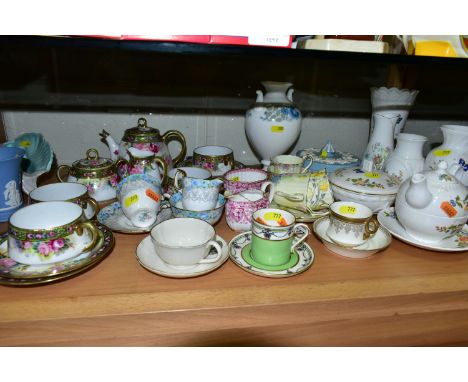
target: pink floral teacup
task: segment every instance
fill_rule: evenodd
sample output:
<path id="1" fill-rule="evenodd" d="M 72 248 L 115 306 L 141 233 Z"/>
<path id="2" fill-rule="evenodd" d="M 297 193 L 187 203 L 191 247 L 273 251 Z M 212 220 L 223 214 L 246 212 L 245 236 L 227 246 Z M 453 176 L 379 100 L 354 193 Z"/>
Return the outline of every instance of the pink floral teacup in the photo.
<path id="1" fill-rule="evenodd" d="M 55 201 L 32 204 L 17 211 L 10 217 L 8 231 L 8 254 L 10 258 L 19 263 L 34 265 L 48 264 L 66 260 L 93 249 L 99 240 L 99 230 L 94 224 L 85 218 L 83 209 L 78 205 L 72 202 Z"/>
<path id="2" fill-rule="evenodd" d="M 271 202 L 273 195 L 268 196 L 263 192 L 269 184 L 265 184 L 262 188 L 264 190 L 247 190 L 231 196 L 229 196 L 226 205 L 226 222 L 231 229 L 235 231 L 247 231 L 251 230 L 253 213 L 258 210 L 263 208 L 267 208 Z"/>
<path id="3" fill-rule="evenodd" d="M 240 169 L 235 169 L 228 172 L 224 175 L 224 184 L 225 192 L 229 194 L 236 194 L 245 191 L 255 189 L 260 190 L 262 186 L 268 179 L 268 173 L 264 170 L 252 168 L 244 168 Z"/>

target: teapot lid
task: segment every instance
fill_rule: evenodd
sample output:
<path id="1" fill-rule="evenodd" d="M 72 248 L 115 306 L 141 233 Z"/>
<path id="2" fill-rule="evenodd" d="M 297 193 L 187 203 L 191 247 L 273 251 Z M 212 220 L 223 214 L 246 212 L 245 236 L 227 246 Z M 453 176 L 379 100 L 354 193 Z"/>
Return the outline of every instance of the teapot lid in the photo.
<path id="1" fill-rule="evenodd" d="M 382 171 L 375 171 L 369 172 L 363 171 L 360 167 L 340 168 L 329 175 L 329 180 L 331 184 L 341 188 L 359 193 L 375 195 L 396 195 L 398 191 L 400 183 L 394 178 Z"/>
<path id="2" fill-rule="evenodd" d="M 454 185 L 455 184 L 461 184 L 457 178 L 448 172 L 448 165 L 446 161 L 441 161 L 437 164 L 437 168 L 435 170 L 431 170 L 425 173 L 426 179 L 431 183 L 450 184 Z"/>
<path id="3" fill-rule="evenodd" d="M 111 159 L 107 158 L 103 158 L 99 157 L 98 151 L 92 147 L 91 149 L 87 150 L 86 154 L 86 158 L 75 161 L 72 165 L 73 168 L 80 170 L 93 170 L 91 171 L 108 169 L 114 165 L 114 163 Z"/>
<path id="4" fill-rule="evenodd" d="M 147 125 L 147 120 L 144 118 L 139 118 L 137 126 L 129 129 L 125 130 L 124 136 L 121 140 L 128 142 L 137 142 L 144 143 L 148 142 L 149 143 L 154 142 L 160 139 L 160 133 L 159 129 L 154 128 Z"/>

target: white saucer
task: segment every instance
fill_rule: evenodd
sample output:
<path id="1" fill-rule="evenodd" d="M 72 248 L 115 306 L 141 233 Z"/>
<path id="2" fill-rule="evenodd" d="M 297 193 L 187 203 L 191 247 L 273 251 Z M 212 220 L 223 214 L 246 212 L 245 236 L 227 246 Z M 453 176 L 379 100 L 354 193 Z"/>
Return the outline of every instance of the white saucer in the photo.
<path id="1" fill-rule="evenodd" d="M 378 222 L 393 235 L 402 241 L 417 247 L 434 251 L 445 252 L 457 252 L 468 251 L 468 225 L 465 225 L 462 231 L 455 235 L 449 236 L 436 243 L 425 243 L 414 239 L 407 234 L 405 229 L 397 219 L 393 206 L 379 212 L 377 216 Z"/>
<path id="2" fill-rule="evenodd" d="M 260 276 L 274 278 L 282 278 L 294 276 L 304 272 L 311 267 L 314 261 L 314 253 L 311 247 L 306 243 L 302 243 L 296 247 L 295 252 L 297 255 L 297 261 L 288 268 L 283 270 L 268 270 L 257 267 L 248 263 L 242 255 L 242 252 L 245 247 L 251 244 L 251 231 L 247 231 L 236 236 L 229 242 L 229 254 L 232 261 L 242 269 L 250 273 Z"/>
<path id="3" fill-rule="evenodd" d="M 153 273 L 166 277 L 177 278 L 188 278 L 200 276 L 213 271 L 223 265 L 229 257 L 228 246 L 224 239 L 216 234 L 216 241 L 220 243 L 222 248 L 222 255 L 221 259 L 214 263 L 196 265 L 191 267 L 172 267 L 165 263 L 157 254 L 151 241 L 151 236 L 148 236 L 140 242 L 137 247 L 136 254 L 137 259 L 141 266 Z M 213 257 L 217 254 L 213 248 L 212 251 L 207 258 Z"/>
<path id="4" fill-rule="evenodd" d="M 150 226 L 142 228 L 134 226 L 128 218 L 124 214 L 118 201 L 117 201 L 101 209 L 96 217 L 101 224 L 105 225 L 113 231 L 123 233 L 135 233 L 137 234 L 150 232 L 153 227 L 158 224 L 172 217 L 172 211 L 168 202 L 164 200 L 161 204 L 161 208 L 157 216 L 156 222 Z"/>
<path id="5" fill-rule="evenodd" d="M 314 222 L 313 229 L 315 233 L 329 250 L 341 256 L 354 259 L 362 259 L 367 258 L 378 252 L 387 248 L 390 244 L 392 240 L 390 233 L 385 229 L 380 226 L 374 236 L 370 238 L 362 245 L 352 248 L 345 248 L 333 242 L 328 236 L 326 232 L 330 223 L 329 217 L 324 217 Z"/>

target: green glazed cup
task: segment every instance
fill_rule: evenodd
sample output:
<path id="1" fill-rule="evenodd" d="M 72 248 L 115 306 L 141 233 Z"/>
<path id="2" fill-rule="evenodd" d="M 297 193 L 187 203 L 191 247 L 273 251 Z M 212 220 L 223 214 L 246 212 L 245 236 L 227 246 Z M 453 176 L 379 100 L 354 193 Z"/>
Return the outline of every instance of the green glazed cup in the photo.
<path id="1" fill-rule="evenodd" d="M 290 259 L 293 245 L 293 236 L 287 239 L 281 240 L 270 240 L 264 239 L 252 234 L 251 251 L 251 255 L 254 260 L 261 264 L 272 266 L 282 265 L 287 263 Z"/>

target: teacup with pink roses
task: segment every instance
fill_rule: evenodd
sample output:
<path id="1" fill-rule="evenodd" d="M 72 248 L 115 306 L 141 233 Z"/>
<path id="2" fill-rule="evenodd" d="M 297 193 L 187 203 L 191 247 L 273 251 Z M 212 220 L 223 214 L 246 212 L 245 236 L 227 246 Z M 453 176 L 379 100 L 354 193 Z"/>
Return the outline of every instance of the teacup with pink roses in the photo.
<path id="1" fill-rule="evenodd" d="M 19 263 L 31 265 L 49 264 L 66 260 L 93 249 L 96 245 L 99 238 L 99 230 L 93 223 L 87 220 L 81 207 L 73 202 L 54 201 L 32 204 L 17 211 L 10 217 L 8 229 L 8 253 L 10 258 Z"/>

